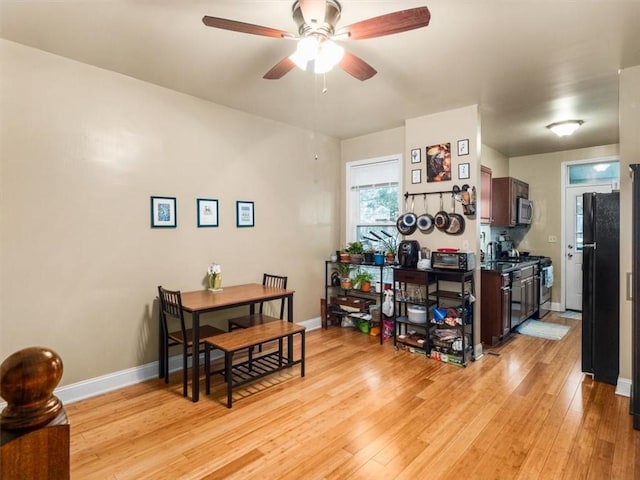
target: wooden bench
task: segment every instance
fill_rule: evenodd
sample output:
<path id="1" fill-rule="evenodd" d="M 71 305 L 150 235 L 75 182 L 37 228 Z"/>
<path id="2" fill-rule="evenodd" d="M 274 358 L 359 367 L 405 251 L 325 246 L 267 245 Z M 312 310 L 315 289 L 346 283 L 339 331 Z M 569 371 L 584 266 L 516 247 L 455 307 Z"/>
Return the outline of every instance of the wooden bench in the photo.
<path id="1" fill-rule="evenodd" d="M 214 336 L 204 338 L 205 348 L 205 363 L 206 393 L 210 394 L 210 380 L 211 376 L 210 349 L 218 349 L 224 352 L 224 369 L 219 371 L 223 373 L 227 384 L 227 407 L 232 408 L 232 392 L 233 388 L 253 381 L 275 372 L 297 364 L 301 364 L 301 377 L 305 377 L 305 327 L 294 323 L 274 318 L 269 322 L 240 329 Z M 299 359 L 293 361 L 293 352 L 289 347 L 286 358 L 283 354 L 283 339 L 287 338 L 291 346 L 294 334 L 299 334 L 301 338 L 301 353 Z M 260 354 L 254 357 L 252 353 L 253 348 L 275 340 L 279 341 L 277 351 Z M 234 365 L 233 360 L 235 352 L 249 350 L 249 358 Z"/>

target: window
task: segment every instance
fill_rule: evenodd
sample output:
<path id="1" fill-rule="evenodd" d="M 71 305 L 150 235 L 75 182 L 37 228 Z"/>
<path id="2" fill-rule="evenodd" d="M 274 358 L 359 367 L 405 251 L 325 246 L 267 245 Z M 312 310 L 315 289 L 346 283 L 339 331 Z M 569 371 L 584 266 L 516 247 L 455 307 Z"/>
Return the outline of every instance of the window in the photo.
<path id="1" fill-rule="evenodd" d="M 569 185 L 590 184 L 597 184 L 619 182 L 619 162 L 615 161 L 610 162 L 588 163 L 577 164 L 568 166 Z"/>
<path id="2" fill-rule="evenodd" d="M 346 198 L 346 239 L 348 243 L 359 239 L 366 247 L 377 249 L 375 238 L 370 232 L 374 232 L 381 236 L 383 230 L 394 236 L 397 235 L 396 220 L 399 215 L 399 202 L 400 156 L 381 158 L 347 163 L 346 180 L 347 193 Z"/>

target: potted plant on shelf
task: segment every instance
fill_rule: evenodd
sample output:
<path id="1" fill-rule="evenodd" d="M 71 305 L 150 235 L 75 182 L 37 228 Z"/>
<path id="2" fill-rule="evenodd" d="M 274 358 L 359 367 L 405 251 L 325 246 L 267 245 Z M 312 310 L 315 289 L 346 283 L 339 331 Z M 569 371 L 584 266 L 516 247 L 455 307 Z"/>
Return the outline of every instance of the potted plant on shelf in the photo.
<path id="1" fill-rule="evenodd" d="M 353 267 L 348 263 L 338 263 L 333 270 L 339 274 L 342 288 L 351 288 L 352 284 L 352 281 L 350 277 L 350 273 Z"/>
<path id="2" fill-rule="evenodd" d="M 385 238 L 382 239 L 383 250 L 385 254 L 386 261 L 389 265 L 395 263 L 395 260 L 398 249 L 398 241 L 397 236 L 392 236 L 388 234 Z"/>
<path id="3" fill-rule="evenodd" d="M 359 269 L 353 279 L 353 284 L 354 288 L 362 290 L 364 292 L 369 292 L 371 288 L 371 282 L 373 279 L 373 275 L 369 272 L 365 270 L 361 270 Z"/>
<path id="4" fill-rule="evenodd" d="M 345 263 L 349 263 L 350 261 L 350 256 L 349 251 L 348 253 L 346 249 L 344 249 L 340 252 L 339 257 L 340 262 Z"/>
<path id="5" fill-rule="evenodd" d="M 374 258 L 375 250 L 373 247 L 369 245 L 364 251 L 364 263 L 371 264 L 375 263 L 374 262 Z"/>
<path id="6" fill-rule="evenodd" d="M 363 259 L 364 249 L 363 244 L 359 241 L 355 241 L 348 244 L 346 250 L 350 256 L 350 262 L 353 264 L 358 264 L 362 263 Z"/>

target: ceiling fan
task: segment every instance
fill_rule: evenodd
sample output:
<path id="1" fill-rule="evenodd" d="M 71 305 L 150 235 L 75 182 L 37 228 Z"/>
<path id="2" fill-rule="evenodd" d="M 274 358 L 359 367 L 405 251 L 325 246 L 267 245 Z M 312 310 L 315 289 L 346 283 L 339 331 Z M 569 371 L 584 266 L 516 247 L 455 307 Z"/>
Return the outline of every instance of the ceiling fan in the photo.
<path id="1" fill-rule="evenodd" d="M 296 66 L 304 70 L 325 73 L 336 65 L 357 79 L 364 81 L 374 76 L 377 72 L 372 66 L 357 56 L 345 50 L 333 41 L 344 39 L 362 40 L 399 33 L 427 26 L 430 20 L 430 12 L 426 6 L 399 11 L 364 20 L 336 30 L 342 9 L 338 0 L 295 0 L 292 7 L 292 16 L 298 27 L 298 35 L 281 30 L 218 17 L 203 16 L 203 23 L 211 27 L 269 37 L 299 40 L 296 51 L 276 64 L 264 75 L 264 79 L 280 79 Z"/>

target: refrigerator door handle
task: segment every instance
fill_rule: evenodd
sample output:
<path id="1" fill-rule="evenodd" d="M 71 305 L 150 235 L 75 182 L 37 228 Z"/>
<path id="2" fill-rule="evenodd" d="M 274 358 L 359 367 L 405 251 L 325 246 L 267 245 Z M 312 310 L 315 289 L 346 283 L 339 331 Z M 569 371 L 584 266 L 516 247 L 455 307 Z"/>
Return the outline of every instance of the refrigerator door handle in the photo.
<path id="1" fill-rule="evenodd" d="M 633 301 L 632 290 L 633 292 L 632 285 L 632 277 L 633 273 L 631 272 L 627 272 L 626 275 L 626 299 L 629 301 Z"/>

